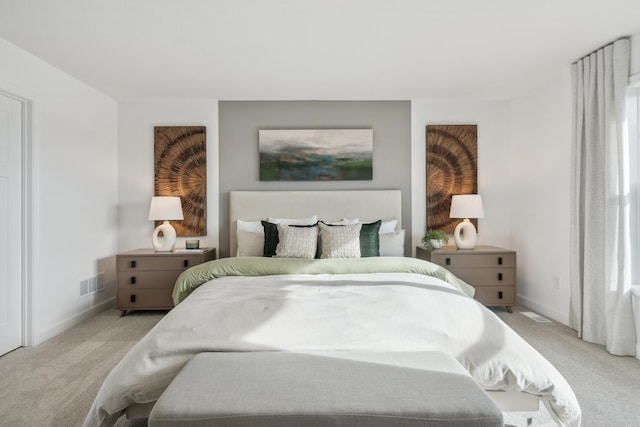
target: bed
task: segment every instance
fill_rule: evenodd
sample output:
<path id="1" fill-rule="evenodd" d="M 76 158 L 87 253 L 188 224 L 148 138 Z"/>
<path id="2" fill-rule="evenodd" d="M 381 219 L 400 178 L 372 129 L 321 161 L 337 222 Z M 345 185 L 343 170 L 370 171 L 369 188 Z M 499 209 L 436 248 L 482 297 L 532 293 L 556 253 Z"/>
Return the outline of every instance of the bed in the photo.
<path id="1" fill-rule="evenodd" d="M 271 351 L 304 353 L 327 352 L 442 352 L 453 356 L 484 390 L 541 399 L 558 425 L 579 426 L 582 414 L 571 387 L 553 366 L 495 315 L 472 298 L 473 289 L 446 270 L 425 261 L 397 256 L 378 256 L 349 259 L 315 259 L 248 256 L 222 259 L 195 267 L 181 275 L 174 291 L 176 306 L 138 343 L 134 346 L 106 378 L 85 421 L 85 426 L 112 425 L 127 409 L 153 404 L 189 360 L 199 353 Z M 358 218 L 371 222 L 394 221 L 393 236 L 401 236 L 400 193 L 394 190 L 366 192 L 232 192 L 230 196 L 231 236 L 236 235 L 238 221 L 277 217 L 302 218 L 313 216 L 335 222 Z M 361 221 L 359 228 L 354 223 L 334 225 L 329 234 L 364 229 Z M 231 239 L 230 254 L 241 252 L 237 239 Z"/>

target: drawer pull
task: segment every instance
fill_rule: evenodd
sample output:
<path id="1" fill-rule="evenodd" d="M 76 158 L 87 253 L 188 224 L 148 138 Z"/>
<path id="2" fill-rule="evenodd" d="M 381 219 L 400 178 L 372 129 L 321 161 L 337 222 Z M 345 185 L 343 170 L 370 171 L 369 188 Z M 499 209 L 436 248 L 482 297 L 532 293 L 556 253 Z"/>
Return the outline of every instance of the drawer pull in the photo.
<path id="1" fill-rule="evenodd" d="M 130 295 L 130 301 L 131 303 L 135 303 L 136 301 L 136 296 L 137 295 L 134 294 Z"/>
<path id="2" fill-rule="evenodd" d="M 502 257 L 498 257 L 498 265 L 503 265 L 503 259 Z"/>
<path id="3" fill-rule="evenodd" d="M 502 281 L 503 279 L 503 275 L 502 273 L 498 273 L 498 281 Z"/>
<path id="4" fill-rule="evenodd" d="M 187 268 L 189 265 L 189 260 L 184 260 L 183 263 L 183 267 Z"/>
<path id="5" fill-rule="evenodd" d="M 498 297 L 499 299 L 503 299 L 503 292 L 501 291 L 498 292 Z"/>
<path id="6" fill-rule="evenodd" d="M 445 263 L 447 265 L 451 265 L 451 258 L 446 258 Z"/>
<path id="7" fill-rule="evenodd" d="M 131 278 L 130 276 L 130 285 L 135 285 L 136 283 L 136 276 L 132 276 Z"/>
<path id="8" fill-rule="evenodd" d="M 137 264 L 136 266 L 136 260 L 131 260 L 130 263 L 130 268 L 136 268 Z"/>

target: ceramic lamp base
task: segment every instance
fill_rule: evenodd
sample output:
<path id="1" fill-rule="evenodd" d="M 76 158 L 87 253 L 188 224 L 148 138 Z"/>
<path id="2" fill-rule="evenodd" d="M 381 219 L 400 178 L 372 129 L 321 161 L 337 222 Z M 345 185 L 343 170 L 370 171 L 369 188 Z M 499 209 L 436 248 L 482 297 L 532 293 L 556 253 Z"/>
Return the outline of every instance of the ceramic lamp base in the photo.
<path id="1" fill-rule="evenodd" d="M 454 233 L 454 239 L 457 249 L 474 249 L 477 237 L 477 232 L 474 226 L 469 219 L 465 219 L 460 223 L 456 227 Z"/>
<path id="2" fill-rule="evenodd" d="M 164 221 L 164 223 L 157 227 L 155 229 L 152 236 L 152 242 L 154 250 L 160 252 L 169 252 L 173 250 L 175 246 L 176 240 L 176 232 L 174 228 L 168 221 Z M 162 238 L 158 237 L 161 232 L 162 234 Z"/>

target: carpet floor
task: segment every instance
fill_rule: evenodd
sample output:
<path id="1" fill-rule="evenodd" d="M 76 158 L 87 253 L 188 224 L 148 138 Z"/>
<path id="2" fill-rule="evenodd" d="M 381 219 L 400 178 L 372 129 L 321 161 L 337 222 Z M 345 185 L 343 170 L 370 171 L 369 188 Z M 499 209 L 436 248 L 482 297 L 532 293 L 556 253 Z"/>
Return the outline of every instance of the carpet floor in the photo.
<path id="1" fill-rule="evenodd" d="M 557 322 L 539 323 L 519 313 L 530 310 L 523 307 L 515 307 L 513 315 L 500 310 L 495 313 L 554 365 L 573 388 L 583 413 L 583 427 L 603 427 L 607 426 L 628 427 L 640 427 L 640 360 L 632 357 L 623 357 L 611 355 L 603 346 L 589 343 L 578 338 L 575 331 Z"/>
<path id="2" fill-rule="evenodd" d="M 0 357 L 0 426 L 69 427 L 80 426 L 102 382 L 110 370 L 134 344 L 162 318 L 165 312 L 133 312 L 122 318 L 117 310 L 108 310 L 35 347 L 21 348 Z M 539 323 L 520 314 L 526 308 L 516 307 L 513 313 L 495 310 L 500 317 L 558 368 L 575 390 L 583 411 L 583 426 L 640 426 L 640 359 L 612 356 L 601 347 L 578 339 L 574 331 L 556 322 Z M 537 413 L 507 413 L 505 419 L 507 426 L 526 426 L 526 417 L 533 416 L 533 425 L 546 427 L 554 425 L 543 406 Z M 116 426 L 123 427 L 129 424 L 122 418 Z"/>

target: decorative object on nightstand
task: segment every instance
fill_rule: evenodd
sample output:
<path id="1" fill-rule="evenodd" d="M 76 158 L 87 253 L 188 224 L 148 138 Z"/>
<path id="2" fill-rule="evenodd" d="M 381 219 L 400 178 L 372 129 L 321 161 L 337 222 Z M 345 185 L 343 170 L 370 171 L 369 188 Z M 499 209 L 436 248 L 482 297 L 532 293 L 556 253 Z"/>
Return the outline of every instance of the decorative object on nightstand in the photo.
<path id="1" fill-rule="evenodd" d="M 169 252 L 173 250 L 176 242 L 176 232 L 174 228 L 169 222 L 169 220 L 184 220 L 180 197 L 168 196 L 156 196 L 152 198 L 149 213 L 149 220 L 155 220 L 164 221 L 161 225 L 155 228 L 152 237 L 152 241 L 154 249 L 159 252 Z M 163 236 L 163 240 L 158 239 L 161 232 Z"/>
<path id="2" fill-rule="evenodd" d="M 427 250 L 440 249 L 444 244 L 448 243 L 449 239 L 448 235 L 444 231 L 431 229 L 427 231 L 424 235 L 422 239 L 423 244 Z"/>
<path id="3" fill-rule="evenodd" d="M 483 218 L 484 214 L 481 196 L 476 194 L 466 194 L 464 195 L 456 195 L 452 196 L 450 214 L 450 218 L 463 218 L 463 221 L 456 226 L 454 233 L 454 241 L 458 249 L 473 249 L 477 238 L 477 232 L 475 226 L 468 220 L 471 218 Z"/>
<path id="4" fill-rule="evenodd" d="M 157 252 L 152 249 L 140 249 L 116 255 L 117 275 L 117 309 L 121 310 L 123 315 L 129 310 L 167 310 L 174 307 L 172 296 L 174 286 L 179 275 L 188 268 L 216 259 L 216 249 L 207 249 L 202 248 L 196 252 L 183 253 Z"/>
<path id="5" fill-rule="evenodd" d="M 447 246 L 440 249 L 430 251 L 423 247 L 416 247 L 416 257 L 439 265 L 449 270 L 455 275 L 475 288 L 474 298 L 486 306 L 504 306 L 510 313 L 516 302 L 516 251 L 490 246 L 479 245 L 472 251 L 456 249 L 452 246 Z"/>
<path id="6" fill-rule="evenodd" d="M 199 249 L 199 240 L 186 240 L 185 243 L 185 248 L 188 249 Z"/>

